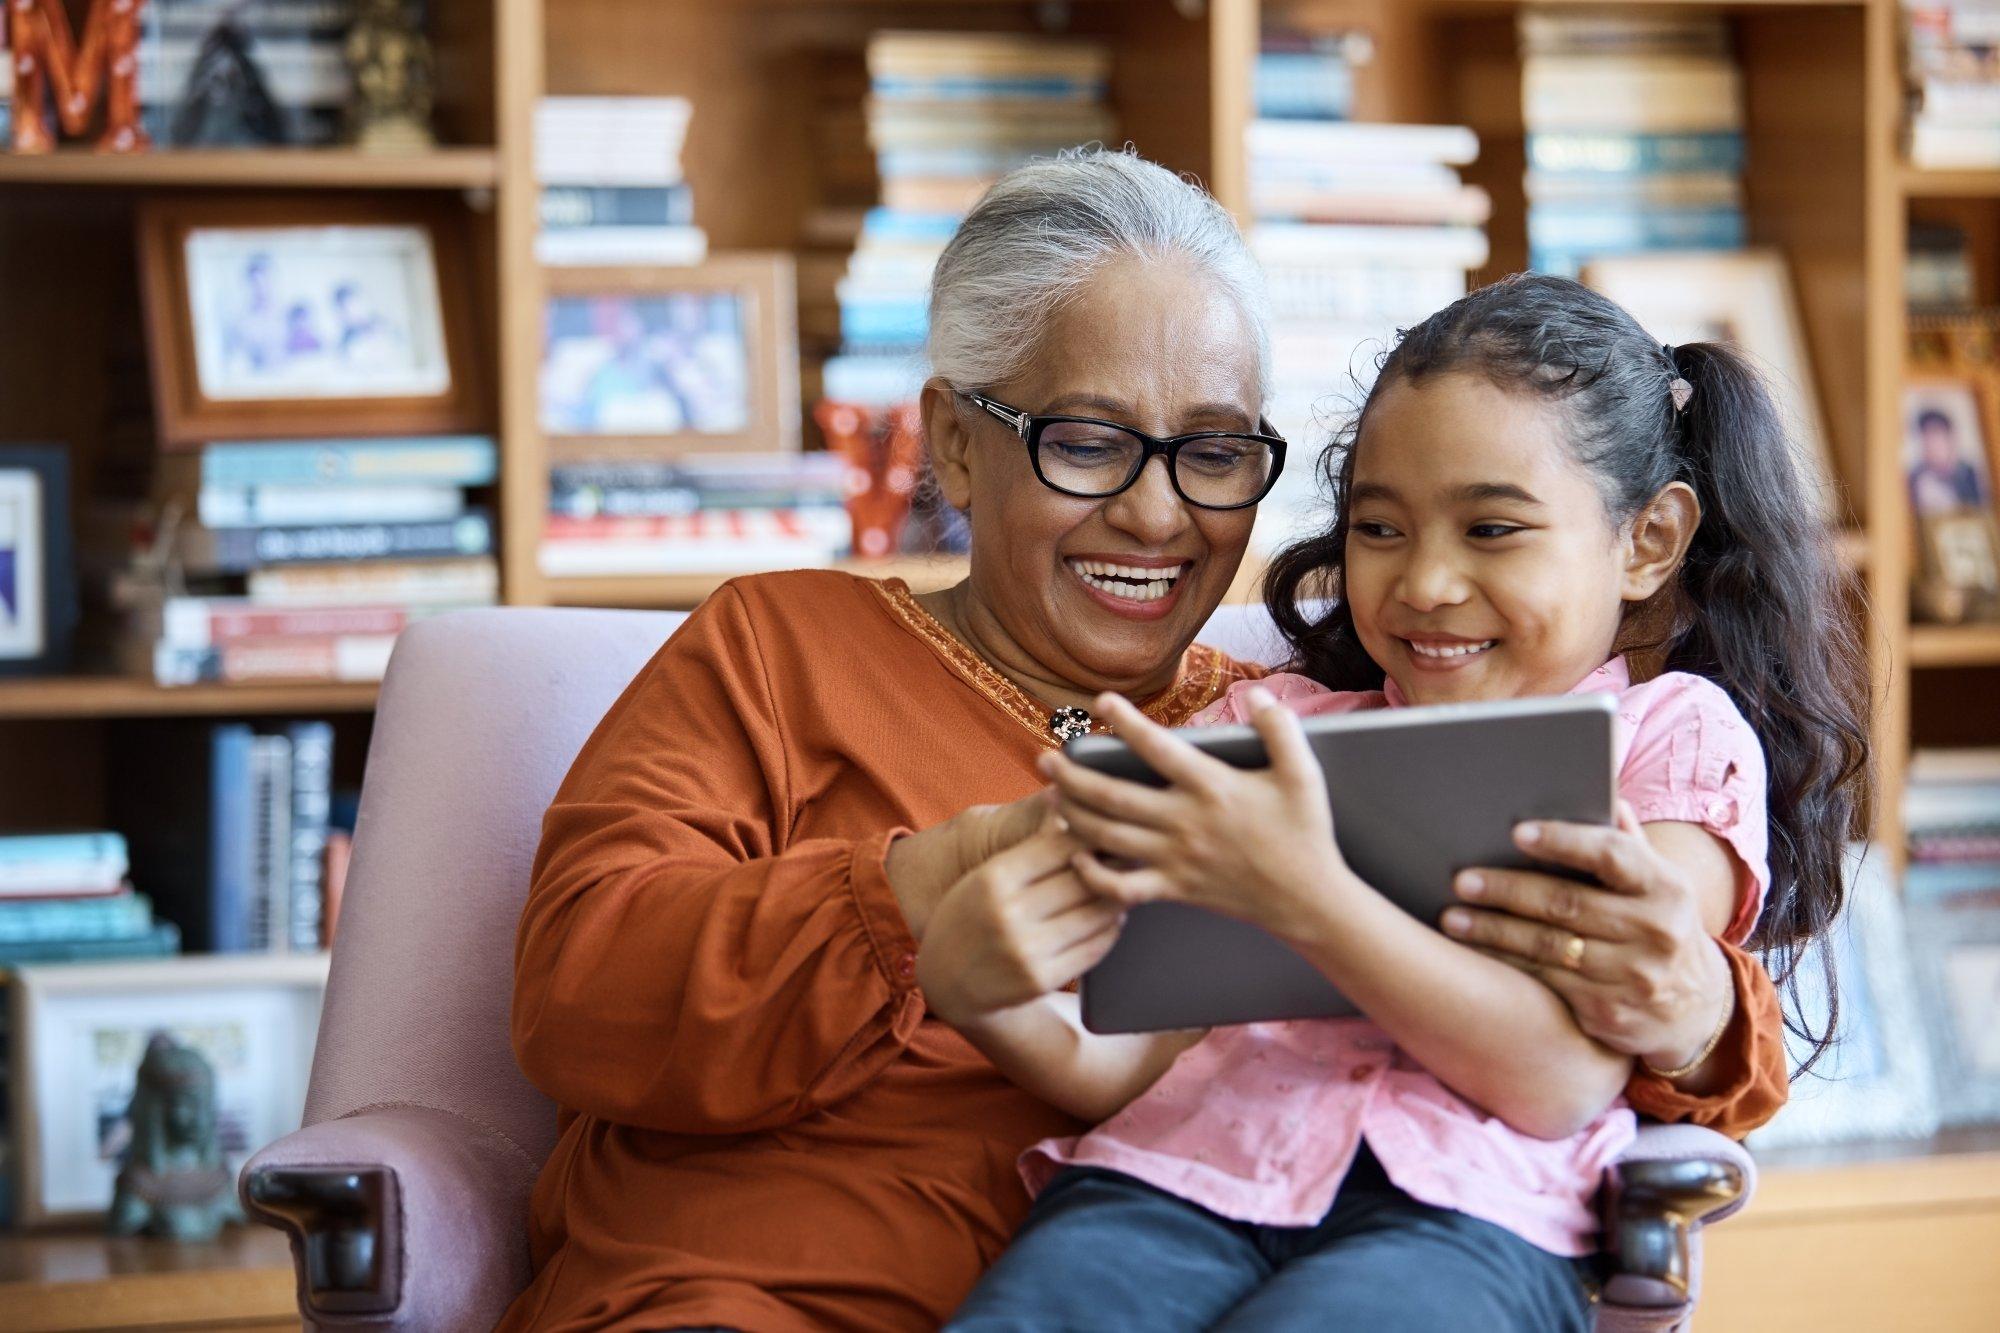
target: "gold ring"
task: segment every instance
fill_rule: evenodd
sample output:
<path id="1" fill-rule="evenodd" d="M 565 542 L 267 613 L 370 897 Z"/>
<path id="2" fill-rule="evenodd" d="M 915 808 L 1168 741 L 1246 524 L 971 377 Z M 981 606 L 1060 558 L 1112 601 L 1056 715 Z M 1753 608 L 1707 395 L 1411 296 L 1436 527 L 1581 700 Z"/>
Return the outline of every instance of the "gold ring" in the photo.
<path id="1" fill-rule="evenodd" d="M 1586 937 L 1572 933 L 1563 945 L 1561 958 L 1564 966 L 1571 970 L 1580 970 L 1583 962 L 1587 946 Z"/>

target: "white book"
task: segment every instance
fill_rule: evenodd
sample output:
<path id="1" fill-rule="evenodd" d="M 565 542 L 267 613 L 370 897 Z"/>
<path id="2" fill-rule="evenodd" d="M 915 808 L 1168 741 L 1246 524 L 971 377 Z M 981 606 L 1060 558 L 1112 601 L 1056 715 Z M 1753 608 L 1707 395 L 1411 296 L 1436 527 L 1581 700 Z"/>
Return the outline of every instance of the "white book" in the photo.
<path id="1" fill-rule="evenodd" d="M 825 567 L 846 554 L 846 544 L 800 540 L 781 542 L 731 542 L 705 541 L 700 543 L 575 541 L 545 540 L 539 549 L 539 567 L 546 576 L 559 577 L 769 572 L 783 569 Z"/>
<path id="2" fill-rule="evenodd" d="M 1662 56 L 1537 56 L 1522 62 L 1522 114 L 1529 131 L 1629 129 L 1690 133 L 1740 130 L 1742 123 L 1742 85 L 1740 72 L 1732 62 L 1700 57 Z"/>
<path id="3" fill-rule="evenodd" d="M 486 605 L 497 601 L 499 586 L 497 563 L 488 557 L 428 561 L 267 567 L 250 572 L 247 581 L 248 600 L 256 606 L 284 609 L 361 605 L 438 606 Z"/>
<path id="4" fill-rule="evenodd" d="M 1468 127 L 1262 119 L 1251 122 L 1245 141 L 1252 158 L 1287 157 L 1350 162 L 1424 162 L 1457 166 L 1473 162 L 1478 156 L 1478 136 Z"/>
<path id="5" fill-rule="evenodd" d="M 1485 264 L 1489 256 L 1488 240 L 1482 229 L 1466 227 L 1287 224 L 1262 223 L 1251 229 L 1250 242 L 1253 254 L 1268 266 L 1292 263 L 1385 263 L 1475 269 Z"/>
<path id="6" fill-rule="evenodd" d="M 705 232 L 695 227 L 637 227 L 609 226 L 542 231 L 535 237 L 535 254 L 539 263 L 556 267 L 606 265 L 696 265 L 706 257 L 708 246 Z"/>
<path id="7" fill-rule="evenodd" d="M 1978 169 L 2000 166 L 2000 123 L 1972 124 L 1939 121 L 1925 116 L 1916 116 L 1911 122 L 1909 154 L 1912 165 L 1924 169 Z"/>

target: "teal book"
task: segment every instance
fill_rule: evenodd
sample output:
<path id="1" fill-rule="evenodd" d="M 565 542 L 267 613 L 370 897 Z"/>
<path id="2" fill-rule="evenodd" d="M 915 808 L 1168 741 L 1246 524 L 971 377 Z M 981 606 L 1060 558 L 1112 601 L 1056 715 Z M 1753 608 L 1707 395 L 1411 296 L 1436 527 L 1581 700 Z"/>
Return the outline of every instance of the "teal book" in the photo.
<path id="1" fill-rule="evenodd" d="M 0 944 L 0 968 L 32 964 L 103 961 L 167 957 L 179 953 L 180 935 L 178 928 L 170 922 L 156 922 L 147 933 L 128 937 L 96 940 L 58 940 Z"/>
<path id="2" fill-rule="evenodd" d="M 149 932 L 153 924 L 151 902 L 142 894 L 122 894 L 108 897 L 20 900 L 0 903 L 0 946 L 65 941 L 90 941 L 134 938 Z"/>

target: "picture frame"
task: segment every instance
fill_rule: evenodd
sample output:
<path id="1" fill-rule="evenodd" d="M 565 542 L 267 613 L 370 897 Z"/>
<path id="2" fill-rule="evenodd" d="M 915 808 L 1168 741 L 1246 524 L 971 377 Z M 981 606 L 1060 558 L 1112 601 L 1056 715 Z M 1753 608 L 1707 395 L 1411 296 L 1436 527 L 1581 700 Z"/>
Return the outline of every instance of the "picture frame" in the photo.
<path id="1" fill-rule="evenodd" d="M 102 1216 L 109 1205 L 127 1129 L 124 1119 L 148 1037 L 165 1031 L 203 1054 L 215 1068 L 224 1162 L 233 1174 L 250 1154 L 300 1124 L 327 974 L 327 954 L 213 955 L 112 963 L 24 965 L 11 971 L 12 1109 L 16 1150 L 17 1218 L 23 1226 L 40 1226 Z"/>
<path id="2" fill-rule="evenodd" d="M 1993 512 L 1995 465 L 1995 417 L 1987 387 L 1970 374 L 1910 375 L 1903 386 L 1900 468 L 1912 514 L 1916 519 L 1966 511 Z"/>
<path id="3" fill-rule="evenodd" d="M 68 455 L 60 445 L 0 445 L 0 677 L 57 674 L 69 665 L 78 615 L 77 587 L 72 539 Z"/>
<path id="4" fill-rule="evenodd" d="M 1901 902 L 1881 848 L 1850 847 L 1846 863 L 1848 890 L 1845 909 L 1833 928 L 1831 942 L 1839 999 L 1838 1038 L 1809 1072 L 1793 1081 L 1788 1102 L 1772 1121 L 1748 1137 L 1754 1151 L 1851 1141 L 1924 1138 L 1935 1132 L 1939 1120 L 1922 1009 L 1910 956 Z M 1826 1024 L 1829 1008 L 1824 978 L 1814 957 L 1802 959 L 1796 975 L 1802 1016 L 1815 1030 Z M 1796 1069 L 1811 1051 L 1803 1037 L 1786 1032 L 1788 1060 Z"/>
<path id="5" fill-rule="evenodd" d="M 1915 960 L 1932 1062 L 1936 1071 L 1940 1119 L 1947 1126 L 2000 1123 L 2000 1025 L 1993 1021 L 2000 1008 L 2000 889 L 1939 895 L 1910 902 L 1910 947 Z"/>
<path id="6" fill-rule="evenodd" d="M 150 197 L 138 209 L 141 281 L 157 422 L 163 448 L 190 450 L 212 440 L 273 437 L 442 434 L 477 432 L 488 414 L 475 346 L 467 231 L 463 211 L 440 199 L 358 196 Z"/>
<path id="7" fill-rule="evenodd" d="M 1768 378 L 1791 433 L 1803 476 L 1827 523 L 1840 523 L 1843 510 L 1836 466 L 1793 284 L 1783 253 L 1769 248 L 1737 251 L 1664 251 L 1596 259 L 1583 265 L 1579 280 L 1625 308 L 1659 343 L 1676 345 L 1708 341 L 1732 342 Z"/>
<path id="8" fill-rule="evenodd" d="M 1981 509 L 1923 515 L 1916 519 L 1919 549 L 1918 575 L 1913 592 L 1913 607 L 1921 619 L 1942 625 L 1992 619 L 2000 609 L 2000 530 L 1991 511 Z"/>
<path id="9" fill-rule="evenodd" d="M 630 458 L 658 459 L 692 452 L 797 450 L 802 439 L 794 265 L 787 253 L 738 252 L 717 254 L 696 265 L 548 268 L 543 350 L 538 377 L 541 427 L 555 462 Z"/>

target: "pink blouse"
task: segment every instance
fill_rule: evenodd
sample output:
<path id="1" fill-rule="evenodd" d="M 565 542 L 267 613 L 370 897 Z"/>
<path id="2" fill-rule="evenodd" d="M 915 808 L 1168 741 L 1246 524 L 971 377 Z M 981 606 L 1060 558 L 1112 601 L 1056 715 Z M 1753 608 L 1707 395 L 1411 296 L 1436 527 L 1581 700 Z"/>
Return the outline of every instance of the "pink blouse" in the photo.
<path id="1" fill-rule="evenodd" d="M 1397 1187 L 1423 1202 L 1494 1222 L 1549 1252 L 1573 1256 L 1592 1252 L 1597 1224 L 1592 1202 L 1602 1172 L 1632 1140 L 1636 1122 L 1621 1098 L 1578 1134 L 1553 1142 L 1524 1135 L 1457 1096 L 1407 1056 L 1374 1023 L 1360 1018 L 1261 1023 L 1217 1028 L 1184 1053 L 1158 1082 L 1107 1122 L 1080 1137 L 1044 1140 L 1023 1155 L 1020 1171 L 1034 1193 L 1066 1164 L 1116 1169 L 1237 1221 L 1307 1227 L 1324 1217 L 1364 1137 Z M 1616 731 L 1620 795 L 1634 805 L 1641 822 L 1689 821 L 1724 840 L 1739 863 L 1738 908 L 1726 938 L 1738 943 L 1754 926 L 1768 883 L 1764 758 L 1753 732 L 1724 692 L 1706 679 L 1674 672 L 1635 687 L 1621 656 L 1592 672 L 1570 692 L 1616 691 L 1620 698 Z M 1392 680 L 1382 692 L 1332 692 L 1301 676 L 1280 673 L 1260 683 L 1301 716 L 1405 705 Z M 1245 721 L 1245 682 L 1195 719 L 1201 725 Z"/>

